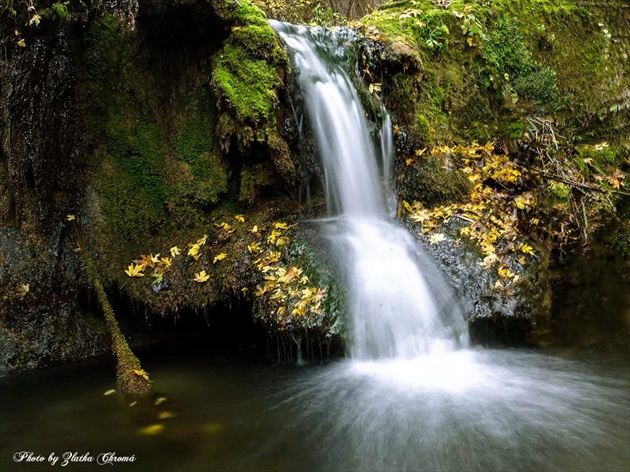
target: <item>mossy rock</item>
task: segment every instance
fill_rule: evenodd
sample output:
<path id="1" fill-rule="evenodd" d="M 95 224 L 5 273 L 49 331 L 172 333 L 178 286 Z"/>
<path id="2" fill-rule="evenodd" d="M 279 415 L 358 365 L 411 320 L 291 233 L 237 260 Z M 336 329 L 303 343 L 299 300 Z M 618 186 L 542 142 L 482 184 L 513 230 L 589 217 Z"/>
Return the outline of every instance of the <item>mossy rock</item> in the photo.
<path id="1" fill-rule="evenodd" d="M 439 155 L 425 157 L 421 163 L 409 166 L 405 170 L 399 189 L 400 198 L 407 201 L 419 201 L 428 206 L 433 206 L 455 202 L 462 202 L 468 199 L 472 186 L 465 174 L 449 165 L 447 158 Z"/>
<path id="2" fill-rule="evenodd" d="M 400 102 L 400 94 L 410 98 L 399 118 L 408 121 L 411 116 L 423 115 L 429 123 L 430 139 L 437 143 L 483 140 L 499 135 L 522 139 L 527 116 L 552 116 L 569 134 L 590 135 L 589 139 L 618 136 L 630 128 L 630 119 L 620 111 L 628 108 L 627 96 L 630 89 L 630 77 L 624 69 L 630 49 L 630 42 L 625 34 L 624 11 L 604 5 L 583 6 L 583 2 L 566 0 L 551 2 L 544 0 L 455 1 L 442 8 L 429 0 L 394 2 L 383 6 L 361 20 L 363 25 L 375 27 L 383 33 L 385 42 L 406 44 L 419 55 L 423 66 L 423 81 L 416 86 L 420 93 L 411 90 L 401 91 L 401 80 L 395 76 L 385 77 L 383 89 L 392 93 L 391 108 L 395 112 Z"/>

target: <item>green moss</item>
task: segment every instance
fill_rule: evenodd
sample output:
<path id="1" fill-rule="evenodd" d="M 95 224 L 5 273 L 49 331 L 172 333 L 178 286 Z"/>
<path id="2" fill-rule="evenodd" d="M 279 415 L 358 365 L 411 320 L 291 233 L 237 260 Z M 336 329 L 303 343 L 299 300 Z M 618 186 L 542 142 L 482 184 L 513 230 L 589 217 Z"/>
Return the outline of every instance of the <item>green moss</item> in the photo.
<path id="1" fill-rule="evenodd" d="M 459 202 L 467 200 L 471 189 L 471 183 L 462 172 L 449 168 L 451 167 L 445 158 L 440 156 L 427 156 L 420 165 L 415 165 L 406 169 L 400 190 L 401 198 L 408 201 L 419 201 L 429 206 Z"/>
<path id="2" fill-rule="evenodd" d="M 215 120 L 216 112 L 210 104 L 205 95 L 197 94 L 179 114 L 181 123 L 175 145 L 176 157 L 180 165 L 175 174 L 176 178 L 173 198 L 171 200 L 171 208 L 177 209 L 186 199 L 186 203 L 201 206 L 218 203 L 221 196 L 227 192 L 228 170 L 221 158 L 215 142 L 214 134 L 216 125 Z"/>
<path id="3" fill-rule="evenodd" d="M 247 25 L 256 25 L 269 27 L 268 26 L 267 18 L 263 11 L 246 0 L 244 0 L 237 2 L 233 2 L 237 5 L 234 11 L 234 17 L 236 18 L 236 22 L 238 26 Z"/>
<path id="4" fill-rule="evenodd" d="M 615 9 L 595 6 L 587 10 L 573 1 L 525 0 L 455 1 L 447 8 L 439 8 L 432 2 L 423 0 L 394 2 L 382 7 L 362 20 L 364 24 L 377 27 L 391 41 L 403 41 L 421 54 L 424 76 L 417 111 L 424 115 L 435 130 L 437 140 L 469 140 L 489 135 L 494 128 L 513 136 L 523 135 L 507 122 L 524 122 L 525 116 L 554 114 L 560 124 L 584 134 L 585 124 L 593 135 L 608 136 L 630 127 L 630 121 L 614 111 L 624 108 L 623 95 L 630 87 L 630 76 L 622 70 L 630 47 L 629 41 L 623 34 L 624 22 L 614 13 Z M 432 48 L 427 43 L 439 24 L 449 28 Z M 483 121 L 491 127 L 484 129 Z"/>
<path id="5" fill-rule="evenodd" d="M 276 59 L 279 52 L 276 34 L 266 22 L 264 25 L 251 25 L 235 28 L 232 33 L 232 42 L 241 46 L 253 57 L 272 59 Z"/>
<path id="6" fill-rule="evenodd" d="M 271 188 L 275 182 L 275 175 L 271 166 L 267 163 L 263 163 L 252 165 L 245 165 L 241 173 L 241 178 L 239 196 L 239 200 L 244 203 L 251 204 L 267 189 Z"/>
<path id="7" fill-rule="evenodd" d="M 236 114 L 237 119 L 241 122 L 248 122 L 257 125 L 272 119 L 273 112 L 278 102 L 278 98 L 276 90 L 281 83 L 274 67 L 263 59 L 252 59 L 246 50 L 228 42 L 218 57 L 213 72 L 213 82 L 218 90 L 224 95 L 228 108 Z"/>
<path id="8" fill-rule="evenodd" d="M 65 3 L 57 2 L 51 5 L 50 9 L 52 13 L 52 17 L 62 22 L 70 22 L 71 16 Z"/>

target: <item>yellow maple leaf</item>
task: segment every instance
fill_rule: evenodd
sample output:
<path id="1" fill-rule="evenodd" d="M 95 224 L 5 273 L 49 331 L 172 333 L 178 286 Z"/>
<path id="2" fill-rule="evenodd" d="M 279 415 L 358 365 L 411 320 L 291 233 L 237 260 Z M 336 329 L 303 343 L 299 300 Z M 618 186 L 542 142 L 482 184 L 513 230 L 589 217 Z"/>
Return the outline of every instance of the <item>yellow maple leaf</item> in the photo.
<path id="1" fill-rule="evenodd" d="M 281 246 L 286 245 L 289 241 L 291 239 L 287 238 L 289 237 L 284 236 L 277 238 L 277 239 L 275 243 L 277 246 Z"/>
<path id="2" fill-rule="evenodd" d="M 251 243 L 252 244 L 247 245 L 247 249 L 249 253 L 255 252 L 259 252 L 262 250 L 259 243 L 255 242 Z"/>
<path id="3" fill-rule="evenodd" d="M 525 209 L 526 207 L 531 205 L 531 200 L 522 196 L 517 196 L 514 200 L 514 202 L 518 209 Z"/>
<path id="4" fill-rule="evenodd" d="M 171 419 L 176 417 L 176 416 L 173 412 L 167 411 L 163 411 L 158 414 L 158 419 L 162 420 L 167 419 Z"/>
<path id="5" fill-rule="evenodd" d="M 267 238 L 267 243 L 270 244 L 275 244 L 276 240 L 281 234 L 279 231 L 273 230 L 272 231 L 268 237 Z"/>
<path id="6" fill-rule="evenodd" d="M 199 252 L 200 246 L 197 244 L 193 244 L 192 246 L 191 244 L 189 251 L 188 250 L 188 255 L 192 257 L 196 260 L 199 258 Z"/>
<path id="7" fill-rule="evenodd" d="M 29 26 L 33 26 L 34 25 L 35 27 L 39 26 L 41 20 L 41 16 L 39 14 L 35 14 L 30 18 L 29 22 Z"/>
<path id="8" fill-rule="evenodd" d="M 498 259 L 496 253 L 491 253 L 485 257 L 481 263 L 479 263 L 480 265 L 486 269 L 490 268 Z"/>
<path id="9" fill-rule="evenodd" d="M 241 223 L 244 223 L 245 221 L 245 220 L 244 216 L 239 214 L 240 215 L 235 215 L 234 218 Z"/>
<path id="10" fill-rule="evenodd" d="M 103 394 L 103 396 L 108 396 L 116 393 L 116 390 L 114 389 L 110 389 L 106 391 Z"/>
<path id="11" fill-rule="evenodd" d="M 257 225 L 256 225 L 251 229 L 248 231 L 258 237 L 260 237 L 260 233 Z"/>
<path id="12" fill-rule="evenodd" d="M 418 157 L 420 157 L 426 152 L 427 148 L 422 148 L 424 149 L 418 149 L 415 151 L 415 155 Z"/>
<path id="13" fill-rule="evenodd" d="M 254 293 L 255 296 L 260 296 L 264 295 L 267 291 L 267 286 L 265 285 L 257 285 L 256 290 Z"/>
<path id="14" fill-rule="evenodd" d="M 194 281 L 198 282 L 199 283 L 203 283 L 207 281 L 210 278 L 203 269 L 201 272 L 195 274 Z"/>
<path id="15" fill-rule="evenodd" d="M 172 263 L 172 258 L 168 258 L 164 257 L 160 259 L 160 261 L 167 269 L 171 267 Z"/>
<path id="16" fill-rule="evenodd" d="M 497 270 L 498 275 L 503 278 L 508 278 L 512 279 L 516 277 L 516 273 L 515 275 L 509 268 L 505 266 L 500 266 Z"/>
<path id="17" fill-rule="evenodd" d="M 141 377 L 147 381 L 149 381 L 149 377 L 147 373 L 147 372 L 142 369 L 134 369 L 133 372 L 136 375 L 140 377 Z"/>
<path id="18" fill-rule="evenodd" d="M 406 158 L 406 162 L 405 160 L 407 166 L 411 166 L 414 162 L 414 159 L 410 158 L 408 158 L 407 160 Z"/>
<path id="19" fill-rule="evenodd" d="M 204 234 L 204 236 L 198 240 L 196 244 L 199 246 L 204 245 L 206 243 L 207 239 L 207 234 Z M 230 225 L 225 224 L 228 226 Z"/>
<path id="20" fill-rule="evenodd" d="M 160 396 L 154 401 L 154 405 L 158 406 L 163 403 L 167 401 L 167 398 L 163 396 Z"/>
<path id="21" fill-rule="evenodd" d="M 160 256 L 159 252 L 158 254 L 154 256 L 152 253 L 150 256 L 152 264 L 158 264 L 160 260 L 159 256 Z"/>
<path id="22" fill-rule="evenodd" d="M 531 255 L 534 255 L 533 247 L 526 244 L 523 244 L 520 249 L 523 253 Z"/>
<path id="23" fill-rule="evenodd" d="M 213 260 L 213 264 L 215 264 L 220 261 L 226 258 L 227 257 L 227 253 L 221 253 L 216 256 L 215 256 Z"/>
<path id="24" fill-rule="evenodd" d="M 144 277 L 145 274 L 143 272 L 145 268 L 142 264 L 137 264 L 131 263 L 128 268 L 125 272 L 129 277 Z"/>
<path id="25" fill-rule="evenodd" d="M 180 254 L 181 252 L 180 248 L 177 246 L 175 246 L 170 248 L 170 253 L 172 257 L 174 257 Z"/>
<path id="26" fill-rule="evenodd" d="M 440 242 L 445 241 L 446 239 L 445 235 L 441 233 L 436 233 L 432 235 L 431 235 L 429 239 L 430 243 L 432 244 L 436 244 Z"/>
<path id="27" fill-rule="evenodd" d="M 490 242 L 486 240 L 485 240 L 481 242 L 481 249 L 483 254 L 487 256 L 488 255 L 495 253 L 495 249 L 494 245 Z"/>
<path id="28" fill-rule="evenodd" d="M 75 215 L 69 214 L 66 216 L 66 220 L 69 221 L 74 221 L 75 219 Z"/>

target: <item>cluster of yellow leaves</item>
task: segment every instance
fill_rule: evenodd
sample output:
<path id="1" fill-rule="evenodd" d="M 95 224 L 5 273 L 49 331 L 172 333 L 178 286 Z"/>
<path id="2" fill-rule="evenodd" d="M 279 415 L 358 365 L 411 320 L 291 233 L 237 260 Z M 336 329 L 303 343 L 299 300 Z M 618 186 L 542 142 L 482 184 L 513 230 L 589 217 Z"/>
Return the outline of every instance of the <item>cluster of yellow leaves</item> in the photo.
<path id="1" fill-rule="evenodd" d="M 179 246 L 174 246 L 169 249 L 170 257 L 160 257 L 160 254 L 141 255 L 139 259 L 133 261 L 124 272 L 129 276 L 135 278 L 144 277 L 147 269 L 153 269 L 152 277 L 155 279 L 153 283 L 161 283 L 166 272 L 170 270 L 174 259 L 183 253 Z M 208 235 L 204 234 L 202 237 L 195 241 L 187 244 L 188 249 L 186 254 L 195 261 L 199 260 L 203 253 L 202 249 L 208 240 Z M 219 241 L 227 239 L 230 235 L 236 231 L 236 228 L 227 222 L 216 223 L 215 226 L 222 230 L 218 238 Z M 203 270 L 194 274 L 193 280 L 198 283 L 204 283 L 211 277 Z M 227 258 L 228 254 L 224 252 L 216 255 L 213 259 L 213 265 Z M 237 225 L 245 223 L 245 216 L 238 214 L 233 217 Z M 256 225 L 251 231 L 255 234 L 258 232 Z M 75 219 L 73 215 L 68 215 L 67 220 Z M 278 245 L 285 243 L 281 240 Z"/>
<path id="2" fill-rule="evenodd" d="M 495 154 L 492 142 L 482 146 L 474 142 L 470 146 L 436 147 L 430 152 L 434 155 L 446 154 L 456 162 L 472 184 L 470 195 L 470 202 L 426 208 L 419 202 L 409 203 L 403 201 L 403 206 L 410 218 L 422 226 L 422 233 L 429 235 L 430 244 L 439 244 L 447 239 L 440 231 L 443 224 L 454 218 L 460 219 L 463 223 L 459 230 L 460 236 L 465 237 L 478 246 L 485 258 L 480 264 L 487 269 L 495 267 L 501 280 L 510 283 L 519 279 L 508 266 L 507 255 L 514 255 L 521 265 L 526 265 L 528 261 L 526 256 L 535 256 L 533 247 L 520 241 L 522 237 L 518 225 L 518 210 L 525 210 L 533 204 L 533 197 L 528 193 L 512 196 L 506 191 L 495 190 L 497 187 L 508 189 L 508 186 L 519 183 L 522 175 L 520 171 L 507 155 Z M 487 184 L 490 180 L 495 184 L 492 188 Z"/>
<path id="3" fill-rule="evenodd" d="M 262 237 L 261 230 L 251 231 L 260 241 L 254 241 L 246 247 L 251 254 L 258 254 L 262 256 L 253 261 L 257 270 L 263 274 L 264 282 L 256 287 L 254 296 L 264 298 L 270 309 L 270 314 L 281 327 L 291 323 L 293 317 L 305 317 L 309 315 L 317 316 L 323 313 L 322 303 L 327 295 L 327 289 L 313 286 L 309 286 L 309 278 L 303 273 L 303 269 L 295 266 L 290 266 L 282 262 L 282 249 L 291 239 L 284 231 L 289 230 L 293 226 L 282 222 L 275 222 L 266 237 Z"/>
<path id="4" fill-rule="evenodd" d="M 133 261 L 125 271 L 126 274 L 130 277 L 145 277 L 145 271 L 150 268 L 153 269 L 152 277 L 158 282 L 162 281 L 165 273 L 170 270 L 172 263 L 172 258 L 166 257 L 160 257 L 160 253 L 153 255 L 154 254 L 146 255 L 141 255 L 139 259 Z"/>
<path id="5" fill-rule="evenodd" d="M 189 243 L 188 245 L 189 249 L 187 254 L 191 257 L 196 261 L 201 257 L 200 250 L 202 246 L 206 244 L 207 240 L 207 235 L 204 235 L 203 237 L 198 240 L 194 243 Z"/>

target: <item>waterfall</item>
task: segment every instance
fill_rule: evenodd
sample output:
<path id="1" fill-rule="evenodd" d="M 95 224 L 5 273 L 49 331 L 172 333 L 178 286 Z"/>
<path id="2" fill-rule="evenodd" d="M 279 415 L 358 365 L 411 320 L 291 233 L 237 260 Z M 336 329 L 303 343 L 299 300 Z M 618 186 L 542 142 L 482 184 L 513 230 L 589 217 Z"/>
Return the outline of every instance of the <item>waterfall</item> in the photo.
<path id="1" fill-rule="evenodd" d="M 350 30 L 333 31 L 271 21 L 271 25 L 285 42 L 296 69 L 304 105 L 323 168 L 325 193 L 332 222 L 327 230 L 347 284 L 351 351 L 352 357 L 360 360 L 414 358 L 423 354 L 450 351 L 467 342 L 467 328 L 451 291 L 429 259 L 418 247 L 412 236 L 394 222 L 392 217 L 395 201 L 389 180 L 393 146 L 391 120 L 383 108 L 381 130 L 372 138 L 369 123 L 353 82 L 342 64 L 353 40 Z"/>

